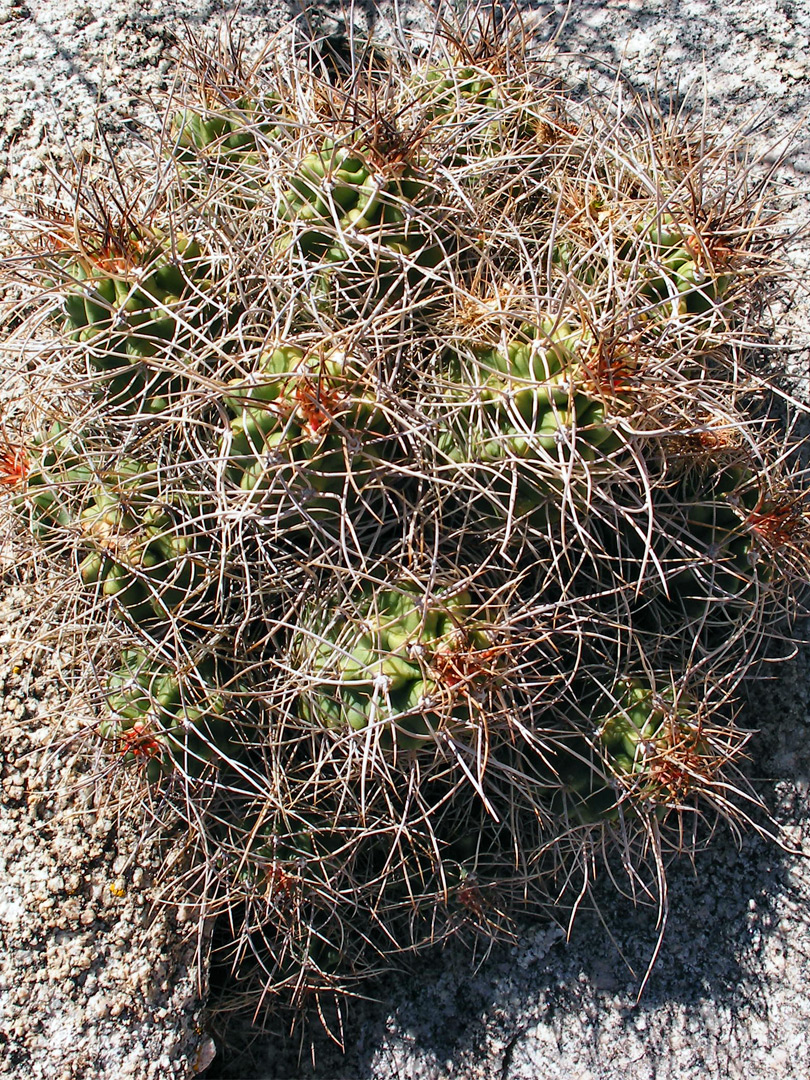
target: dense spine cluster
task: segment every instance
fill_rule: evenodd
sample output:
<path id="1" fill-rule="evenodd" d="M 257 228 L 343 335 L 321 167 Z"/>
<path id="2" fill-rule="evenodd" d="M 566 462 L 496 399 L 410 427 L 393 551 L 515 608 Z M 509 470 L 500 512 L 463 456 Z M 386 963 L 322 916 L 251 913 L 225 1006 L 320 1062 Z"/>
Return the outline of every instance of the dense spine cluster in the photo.
<path id="1" fill-rule="evenodd" d="M 30 320 L 52 333 L 25 371 L 31 402 L 4 450 L 1 476 L 18 533 L 73 580 L 104 756 L 186 818 L 211 872 L 208 908 L 241 916 L 234 962 L 260 998 L 302 1004 L 452 934 L 508 938 L 513 915 L 549 898 L 599 851 L 616 852 L 631 872 L 684 844 L 683 815 L 745 816 L 735 763 L 748 734 L 735 724 L 737 688 L 788 624 L 808 577 L 806 484 L 787 447 L 776 445 L 761 380 L 749 375 L 744 343 L 757 337 L 753 300 L 774 269 L 768 255 L 777 228 L 758 184 L 727 146 L 635 106 L 619 116 L 568 104 L 526 46 L 474 11 L 467 25 L 435 34 L 425 48 L 302 41 L 293 27 L 263 68 L 244 68 L 234 52 L 195 57 L 198 78 L 172 108 L 150 186 L 140 165 L 130 192 L 98 177 L 75 182 L 75 223 L 58 206 L 28 226 Z"/>

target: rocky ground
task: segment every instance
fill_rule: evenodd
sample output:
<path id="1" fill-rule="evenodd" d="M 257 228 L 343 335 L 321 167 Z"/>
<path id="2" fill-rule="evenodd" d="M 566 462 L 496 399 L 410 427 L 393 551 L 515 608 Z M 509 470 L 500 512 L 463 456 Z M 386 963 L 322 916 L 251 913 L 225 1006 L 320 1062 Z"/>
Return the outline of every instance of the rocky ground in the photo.
<path id="1" fill-rule="evenodd" d="M 803 851 L 810 854 L 809 655 L 803 651 L 774 681 L 754 689 L 748 717 L 763 730 L 752 744 L 751 776 L 783 827 L 786 850 L 750 832 L 739 842 L 721 830 L 709 851 L 670 870 L 670 916 L 658 962 L 640 1001 L 637 994 L 657 939 L 654 912 L 634 909 L 601 882 L 595 894 L 614 941 L 594 913 L 582 912 L 568 943 L 549 925 L 527 925 L 513 950 L 497 950 L 472 971 L 469 956 L 450 950 L 376 988 L 381 1001 L 356 1003 L 344 1028 L 345 1056 L 315 1032 L 313 1062 L 296 1037 L 270 1036 L 249 1042 L 247 1028 L 236 1024 L 208 1075 L 282 1080 L 294 1076 L 372 1080 L 441 1077 L 570 1080 L 718 1080 L 739 1076 L 779 1080 L 810 1075 L 810 879 Z M 48 613 L 14 568 L 14 552 L 5 553 L 0 609 L 0 777 L 0 1074 L 12 1077 L 187 1077 L 204 1070 L 212 1052 L 200 988 L 206 983 L 195 940 L 171 912 L 153 904 L 154 882 L 168 851 L 142 822 L 113 813 L 104 790 L 89 787 L 80 757 L 50 750 L 83 723 L 81 707 L 67 705 L 68 659 L 48 633 Z M 574 5 L 535 4 L 544 37 L 555 37 L 560 64 L 578 93 L 621 85 L 657 93 L 666 106 L 687 99 L 715 125 L 746 127 L 756 152 L 779 164 L 778 183 L 791 192 L 796 221 L 810 222 L 810 3 L 806 0 L 592 0 Z M 28 190 L 49 185 L 48 171 L 93 137 L 93 118 L 100 112 L 113 147 L 132 140 L 130 120 L 144 98 L 157 97 L 170 84 L 176 37 L 235 12 L 215 1 L 0 0 L 0 235 Z M 776 312 L 782 362 L 802 381 L 810 368 L 807 241 L 794 247 L 792 300 Z M 288 13 L 284 3 L 244 1 L 234 20 L 256 43 Z M 47 643 L 35 649 L 25 644 L 35 632 Z"/>
<path id="2" fill-rule="evenodd" d="M 194 939 L 182 936 L 174 910 L 153 906 L 153 877 L 166 849 L 135 820 L 128 821 L 111 805 L 109 788 L 89 782 L 78 738 L 73 751 L 55 753 L 53 745 L 77 734 L 87 721 L 62 687 L 62 665 L 70 661 L 57 647 L 31 648 L 21 627 L 33 616 L 31 592 L 7 581 L 0 607 L 0 684 L 3 694 L 0 716 L 2 801 L 0 811 L 0 1075 L 55 1080 L 90 1077 L 166 1078 L 191 1076 L 210 1059 L 210 1044 L 200 1025 L 200 968 Z M 48 629 L 47 615 L 35 619 L 38 636 Z"/>

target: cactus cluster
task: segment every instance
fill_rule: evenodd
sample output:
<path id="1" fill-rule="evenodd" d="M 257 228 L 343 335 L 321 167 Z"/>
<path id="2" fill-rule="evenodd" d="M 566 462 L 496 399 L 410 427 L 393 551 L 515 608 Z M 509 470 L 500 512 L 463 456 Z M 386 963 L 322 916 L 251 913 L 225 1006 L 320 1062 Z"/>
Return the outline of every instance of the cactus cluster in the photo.
<path id="1" fill-rule="evenodd" d="M 770 254 L 779 225 L 735 151 L 704 131 L 699 139 L 633 103 L 624 114 L 566 102 L 520 39 L 477 20 L 440 28 L 423 49 L 397 44 L 324 50 L 289 27 L 262 67 L 240 66 L 238 49 L 207 57 L 163 121 L 158 196 L 124 175 L 75 179 L 76 226 L 68 236 L 59 206 L 23 224 L 30 323 L 51 335 L 17 373 L 31 393 L 5 443 L 1 475 L 17 537 L 72 581 L 89 663 L 79 683 L 98 703 L 97 743 L 106 763 L 186 817 L 209 883 L 208 908 L 243 920 L 231 950 L 236 973 L 262 1002 L 305 1004 L 451 935 L 507 939 L 521 910 L 566 902 L 557 886 L 614 849 L 634 875 L 685 843 L 684 815 L 747 817 L 737 762 L 748 734 L 737 721 L 739 690 L 802 601 L 810 551 L 805 479 L 788 439 L 779 444 L 762 379 L 752 377 L 744 344 L 755 330 L 757 288 L 778 270 Z"/>

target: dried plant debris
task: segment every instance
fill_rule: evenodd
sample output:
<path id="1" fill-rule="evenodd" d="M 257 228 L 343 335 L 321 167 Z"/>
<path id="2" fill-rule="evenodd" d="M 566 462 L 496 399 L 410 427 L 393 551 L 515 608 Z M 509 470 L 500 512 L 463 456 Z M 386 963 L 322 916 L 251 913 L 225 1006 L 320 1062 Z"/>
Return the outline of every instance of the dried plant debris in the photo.
<path id="1" fill-rule="evenodd" d="M 59 574 L 58 609 L 80 660 L 74 681 L 97 706 L 91 741 L 100 773 L 134 776 L 146 813 L 188 822 L 187 871 L 166 870 L 161 895 L 228 918 L 237 1007 L 318 1015 L 339 1040 L 333 997 L 361 993 L 364 979 L 456 934 L 479 950 L 513 935 L 513 918 L 526 911 L 565 920 L 601 863 L 627 893 L 666 909 L 666 861 L 709 840 L 718 821 L 767 830 L 765 812 L 739 769 L 751 734 L 737 722 L 740 686 L 791 636 L 805 601 L 810 541 L 806 478 L 792 424 L 800 406 L 761 374 L 750 357 L 768 341 L 759 301 L 778 276 L 784 236 L 777 199 L 740 144 L 636 100 L 568 102 L 525 27 L 502 33 L 482 5 L 429 35 L 331 50 L 294 23 L 253 63 L 234 42 L 193 43 L 165 114 L 155 118 L 154 158 L 126 168 L 98 157 L 61 177 L 61 195 L 18 221 L 18 249 L 5 268 L 23 287 L 5 356 L 26 393 L 4 428 L 0 460 L 6 528 L 31 563 Z"/>

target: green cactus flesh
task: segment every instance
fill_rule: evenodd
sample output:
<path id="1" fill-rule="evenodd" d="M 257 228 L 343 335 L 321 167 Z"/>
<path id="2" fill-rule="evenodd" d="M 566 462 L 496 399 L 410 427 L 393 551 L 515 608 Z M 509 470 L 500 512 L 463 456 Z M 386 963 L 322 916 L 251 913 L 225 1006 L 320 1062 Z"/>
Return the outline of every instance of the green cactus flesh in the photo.
<path id="1" fill-rule="evenodd" d="M 604 460 L 624 445 L 608 415 L 607 402 L 589 383 L 582 357 L 588 344 L 586 336 L 565 323 L 546 322 L 540 328 L 526 325 L 507 347 L 474 347 L 467 351 L 473 358 L 452 357 L 440 410 L 451 413 L 449 419 L 442 418 L 438 449 L 448 467 L 450 479 L 463 490 L 465 478 L 479 504 L 488 504 L 487 518 L 503 519 L 511 506 L 514 517 L 555 514 L 565 490 L 573 491 L 584 467 Z"/>
<path id="2" fill-rule="evenodd" d="M 182 180 L 193 188 L 205 186 L 212 181 L 224 181 L 233 187 L 233 195 L 247 205 L 251 205 L 261 187 L 257 173 L 262 161 L 261 147 L 264 142 L 276 142 L 284 138 L 284 129 L 278 121 L 283 109 L 276 99 L 269 97 L 260 102 L 247 98 L 237 99 L 230 107 L 206 109 L 188 108 L 178 111 L 172 119 L 172 156 Z"/>
<path id="3" fill-rule="evenodd" d="M 641 287 L 642 294 L 654 301 L 673 299 L 677 301 L 680 315 L 696 315 L 708 313 L 722 300 L 733 279 L 730 275 L 717 275 L 699 265 L 686 248 L 676 248 L 660 262 L 656 268 L 648 273 Z"/>
<path id="4" fill-rule="evenodd" d="M 492 638 L 467 591 L 445 596 L 428 597 L 410 583 L 393 588 L 365 588 L 354 604 L 354 618 L 333 610 L 311 612 L 306 621 L 306 635 L 299 635 L 295 652 L 301 673 L 310 685 L 299 694 L 300 712 L 306 720 L 327 728 L 360 731 L 381 725 L 381 745 L 411 750 L 431 742 L 438 731 L 470 722 L 475 713 L 474 696 L 493 677 Z"/>
<path id="5" fill-rule="evenodd" d="M 760 501 L 759 486 L 754 472 L 746 465 L 731 465 L 699 469 L 688 474 L 676 488 L 674 506 L 661 508 L 661 522 L 671 519 L 655 544 L 661 556 L 661 565 L 668 569 L 667 590 L 670 600 L 691 614 L 698 614 L 709 605 L 715 612 L 721 607 L 733 613 L 735 607 L 728 602 L 752 597 L 758 587 L 766 586 L 774 576 L 776 568 L 773 552 L 760 542 L 751 521 Z"/>
<path id="6" fill-rule="evenodd" d="M 488 71 L 467 66 L 450 70 L 446 64 L 433 66 L 419 72 L 414 83 L 421 123 L 429 125 L 429 132 L 445 164 L 456 166 L 470 165 L 477 159 L 502 158 L 523 144 L 532 156 L 532 164 L 536 167 L 539 146 L 548 136 L 547 120 L 538 112 L 541 101 L 535 89 L 524 82 L 496 77 Z M 515 169 L 526 170 L 528 158 L 521 154 Z"/>
<path id="7" fill-rule="evenodd" d="M 62 317 L 66 328 L 74 339 L 86 345 L 85 356 L 98 377 L 97 384 L 109 404 L 154 413 L 164 411 L 171 396 L 182 390 L 183 379 L 142 363 L 150 358 L 165 355 L 168 349 L 193 345 L 195 332 L 212 333 L 220 321 L 204 295 L 211 289 L 207 276 L 209 268 L 197 241 L 183 236 L 164 237 L 156 232 L 142 238 L 133 233 L 126 242 L 104 250 L 61 258 Z"/>
<path id="8" fill-rule="evenodd" d="M 663 301 L 676 301 L 680 315 L 700 315 L 708 312 L 721 302 L 734 280 L 734 274 L 716 273 L 708 263 L 697 233 L 693 227 L 678 222 L 672 214 L 663 213 L 641 219 L 635 229 L 639 238 L 627 245 L 627 255 L 642 262 L 641 295 L 656 303 Z"/>
<path id="9" fill-rule="evenodd" d="M 110 716 L 101 722 L 99 732 L 126 761 L 144 764 L 148 780 L 154 781 L 178 768 L 188 776 L 199 777 L 222 756 L 229 757 L 234 753 L 233 728 L 227 717 L 227 708 L 223 696 L 212 688 L 217 685 L 214 663 L 206 658 L 196 666 L 197 680 L 192 684 L 180 679 L 174 669 L 152 659 L 141 649 L 129 649 L 124 652 L 119 668 L 109 675 L 106 686 L 105 701 Z"/>
<path id="10" fill-rule="evenodd" d="M 169 239 L 155 236 L 144 241 L 133 234 L 123 252 L 108 251 L 68 257 L 62 266 L 67 276 L 75 282 L 64 297 L 63 310 L 66 325 L 78 340 L 92 342 L 100 334 L 113 332 L 126 354 L 138 359 L 153 356 L 165 342 L 174 340 L 179 325 L 172 310 L 204 280 L 207 267 L 199 245 L 194 239 L 178 236 Z M 117 356 L 100 356 L 94 361 L 100 366 L 119 366 Z"/>
<path id="11" fill-rule="evenodd" d="M 315 286 L 327 297 L 332 279 L 336 277 L 344 294 L 351 287 L 361 297 L 368 291 L 374 296 L 398 297 L 406 280 L 415 288 L 425 270 L 436 266 L 443 257 L 450 232 L 438 220 L 440 214 L 433 188 L 412 166 L 396 162 L 375 169 L 369 152 L 349 146 L 341 146 L 328 139 L 302 160 L 279 201 L 279 217 L 291 225 L 279 244 L 279 250 L 324 266 Z"/>
<path id="12" fill-rule="evenodd" d="M 616 683 L 612 694 L 603 696 L 592 705 L 590 717 L 595 727 L 592 736 L 564 736 L 546 756 L 542 770 L 551 788 L 553 781 L 560 785 L 551 800 L 553 810 L 564 809 L 576 822 L 586 824 L 619 820 L 620 814 L 631 814 L 646 804 L 660 816 L 699 788 L 701 777 L 710 776 L 717 762 L 694 714 L 693 703 L 683 695 L 676 703 L 670 687 L 658 693 L 645 678 L 627 678 Z"/>
<path id="13" fill-rule="evenodd" d="M 154 471 L 135 462 L 125 461 L 92 490 L 78 522 L 85 554 L 79 566 L 82 581 L 106 598 L 113 599 L 117 608 L 136 623 L 183 616 L 205 592 L 205 562 L 200 551 L 201 539 L 183 532 L 177 499 L 172 507 L 161 500 Z"/>
<path id="14" fill-rule="evenodd" d="M 221 441 L 222 452 L 227 455 L 226 476 L 261 507 L 264 516 L 287 528 L 313 522 L 338 527 L 344 511 L 368 511 L 372 522 L 381 491 L 380 473 L 396 442 L 389 419 L 371 391 L 365 387 L 354 360 L 335 349 L 322 359 L 307 356 L 302 349 L 286 344 L 264 355 L 253 379 L 234 383 L 224 402 L 233 415 L 228 436 Z"/>
<path id="15" fill-rule="evenodd" d="M 75 523 L 86 496 L 87 489 L 96 479 L 92 460 L 82 446 L 80 438 L 72 433 L 61 422 L 55 421 L 32 439 L 19 459 L 12 500 L 16 511 L 27 518 L 32 534 L 41 542 L 64 540 Z"/>
<path id="16" fill-rule="evenodd" d="M 462 67 L 451 71 L 447 65 L 438 65 L 419 72 L 419 80 L 425 84 L 425 89 L 429 92 L 425 95 L 425 106 L 429 119 L 445 118 L 454 115 L 459 109 L 467 104 L 497 108 L 501 102 L 494 79 L 489 73 L 470 67 Z"/>
<path id="17" fill-rule="evenodd" d="M 578 242 L 575 233 L 564 232 L 555 242 L 552 251 L 552 263 L 591 291 L 610 274 L 637 281 L 640 300 L 660 309 L 660 316 L 669 318 L 674 303 L 680 316 L 695 318 L 721 306 L 735 279 L 734 273 L 715 271 L 708 253 L 703 248 L 695 228 L 679 221 L 671 214 L 658 212 L 642 216 L 633 226 L 630 235 L 616 245 L 617 261 L 612 265 L 605 255 L 593 250 L 593 238 L 589 235 Z M 604 231 L 622 227 L 623 222 L 614 222 L 611 206 L 593 198 L 589 204 L 589 214 Z"/>

